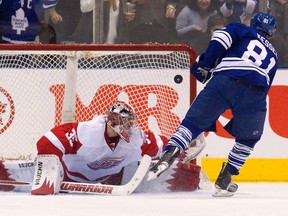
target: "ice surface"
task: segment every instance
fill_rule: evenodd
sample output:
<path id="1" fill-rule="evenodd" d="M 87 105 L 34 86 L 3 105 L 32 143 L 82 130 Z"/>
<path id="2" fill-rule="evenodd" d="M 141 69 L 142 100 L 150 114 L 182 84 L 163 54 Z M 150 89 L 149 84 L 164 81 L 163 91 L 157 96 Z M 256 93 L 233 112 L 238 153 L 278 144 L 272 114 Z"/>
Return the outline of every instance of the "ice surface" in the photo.
<path id="1" fill-rule="evenodd" d="M 219 198 L 211 197 L 211 190 L 199 190 L 195 192 L 176 193 L 134 194 L 127 196 L 121 196 L 83 195 L 61 194 L 53 196 L 32 196 L 26 193 L 22 193 L 0 192 L 0 215 L 3 216 L 95 216 L 288 216 L 288 183 L 240 183 L 238 193 L 232 197 L 226 198 Z"/>

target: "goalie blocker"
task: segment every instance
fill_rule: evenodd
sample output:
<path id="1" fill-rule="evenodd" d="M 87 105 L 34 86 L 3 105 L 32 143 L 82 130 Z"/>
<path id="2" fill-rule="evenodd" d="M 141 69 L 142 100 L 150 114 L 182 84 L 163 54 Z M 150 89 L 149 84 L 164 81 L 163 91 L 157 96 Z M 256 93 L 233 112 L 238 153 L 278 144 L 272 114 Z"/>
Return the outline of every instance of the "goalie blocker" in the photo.
<path id="1" fill-rule="evenodd" d="M 38 155 L 36 159 L 35 166 L 35 170 L 33 179 L 32 184 L 31 194 L 34 195 L 49 195 L 58 194 L 60 190 L 60 186 L 63 179 L 64 174 L 63 173 L 63 168 L 58 156 L 54 155 Z"/>

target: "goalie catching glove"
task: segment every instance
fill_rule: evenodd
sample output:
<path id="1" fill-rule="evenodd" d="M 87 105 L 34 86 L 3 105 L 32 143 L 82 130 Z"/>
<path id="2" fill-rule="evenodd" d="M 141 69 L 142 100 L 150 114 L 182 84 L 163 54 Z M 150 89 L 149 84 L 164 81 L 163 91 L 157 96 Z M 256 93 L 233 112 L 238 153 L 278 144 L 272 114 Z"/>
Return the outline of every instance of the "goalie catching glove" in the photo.
<path id="1" fill-rule="evenodd" d="M 195 138 L 197 139 L 192 140 L 187 149 L 180 153 L 180 149 L 178 147 L 174 146 L 167 146 L 165 151 L 163 155 L 157 163 L 149 170 L 148 175 L 148 181 L 157 178 L 171 166 L 176 159 L 177 158 L 181 161 L 188 162 L 195 159 L 203 150 L 206 146 L 205 137 L 203 133 L 201 133 Z"/>
<path id="2" fill-rule="evenodd" d="M 198 189 L 199 188 L 200 176 L 201 167 L 195 164 L 192 164 L 194 163 L 190 161 L 186 163 L 178 162 L 177 164 L 175 169 L 174 167 L 175 172 L 176 173 L 172 174 L 172 179 L 167 180 L 166 182 L 171 185 L 167 188 L 174 192 L 180 191 L 194 191 Z"/>
<path id="3" fill-rule="evenodd" d="M 171 170 L 167 172 L 169 177 L 170 178 L 164 181 L 169 184 L 168 189 L 175 192 L 182 191 L 194 191 L 199 188 L 200 176 L 201 167 L 195 164 L 191 161 L 186 162 L 178 161 L 175 166 L 175 163 L 173 163 L 179 154 L 179 148 L 172 146 L 169 150 L 164 153 L 163 157 L 159 160 L 157 164 L 151 168 L 148 174 L 148 181 L 157 179 L 161 179 L 163 177 L 157 178 L 165 171 L 171 166 Z M 168 176 L 164 174 L 163 176 Z"/>

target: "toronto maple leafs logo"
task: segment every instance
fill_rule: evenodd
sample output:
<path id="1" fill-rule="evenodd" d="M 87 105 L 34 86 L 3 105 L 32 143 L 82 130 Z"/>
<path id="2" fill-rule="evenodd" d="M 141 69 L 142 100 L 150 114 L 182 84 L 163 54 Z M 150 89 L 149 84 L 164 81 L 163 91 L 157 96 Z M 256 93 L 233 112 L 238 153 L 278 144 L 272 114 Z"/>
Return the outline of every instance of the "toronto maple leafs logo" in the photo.
<path id="1" fill-rule="evenodd" d="M 0 134 L 2 134 L 12 123 L 14 119 L 15 111 L 14 101 L 13 100 L 9 93 L 4 89 L 0 87 Z"/>
<path id="2" fill-rule="evenodd" d="M 26 29 L 29 25 L 29 23 L 27 17 L 25 17 L 25 13 L 23 9 L 21 8 L 17 10 L 15 14 L 17 16 L 11 16 L 11 23 L 14 31 L 15 29 L 18 35 L 22 34 L 21 33 L 21 31 L 26 31 Z"/>
<path id="3" fill-rule="evenodd" d="M 94 161 L 87 164 L 88 167 L 93 170 L 108 169 L 112 167 L 118 166 L 124 159 L 124 157 L 120 157 L 122 158 L 106 158 L 99 160 Z"/>

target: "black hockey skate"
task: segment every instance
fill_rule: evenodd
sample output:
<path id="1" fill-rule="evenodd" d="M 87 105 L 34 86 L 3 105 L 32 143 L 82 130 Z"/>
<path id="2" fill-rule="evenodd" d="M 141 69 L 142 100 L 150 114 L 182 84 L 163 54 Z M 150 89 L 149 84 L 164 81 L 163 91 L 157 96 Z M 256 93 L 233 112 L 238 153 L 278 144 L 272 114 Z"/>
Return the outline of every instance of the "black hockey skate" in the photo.
<path id="1" fill-rule="evenodd" d="M 170 146 L 172 147 L 168 150 L 170 151 L 165 151 L 163 155 L 157 163 L 149 170 L 148 175 L 148 181 L 154 179 L 158 178 L 163 172 L 169 168 L 178 156 L 180 152 L 179 148 L 175 146 Z"/>
<path id="2" fill-rule="evenodd" d="M 234 183 L 233 183 L 231 175 L 229 172 L 230 168 L 230 166 L 229 164 L 224 162 L 222 165 L 222 168 L 217 179 L 215 183 L 215 190 L 212 196 L 217 197 L 226 197 L 233 196 L 237 190 L 238 189 L 238 185 Z"/>

